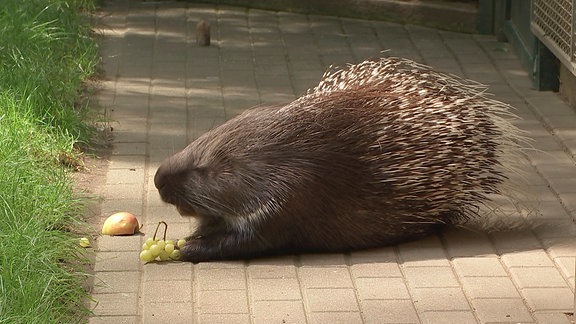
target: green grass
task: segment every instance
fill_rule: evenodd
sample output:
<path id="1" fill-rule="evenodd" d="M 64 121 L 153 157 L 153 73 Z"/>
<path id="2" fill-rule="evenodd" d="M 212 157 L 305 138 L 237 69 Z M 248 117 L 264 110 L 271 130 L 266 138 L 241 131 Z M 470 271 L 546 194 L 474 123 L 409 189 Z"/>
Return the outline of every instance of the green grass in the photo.
<path id="1" fill-rule="evenodd" d="M 87 294 L 83 288 L 87 275 L 81 270 L 85 252 L 78 246 L 76 229 L 81 228 L 81 202 L 74 194 L 68 169 L 59 162 L 62 156 L 74 156 L 78 142 L 90 142 L 91 129 L 86 122 L 86 103 L 82 104 L 83 82 L 93 74 L 97 61 L 97 48 L 89 33 L 89 25 L 81 13 L 92 4 L 87 0 L 3 0 L 0 9 L 0 323 L 75 323 L 87 310 L 84 305 Z"/>

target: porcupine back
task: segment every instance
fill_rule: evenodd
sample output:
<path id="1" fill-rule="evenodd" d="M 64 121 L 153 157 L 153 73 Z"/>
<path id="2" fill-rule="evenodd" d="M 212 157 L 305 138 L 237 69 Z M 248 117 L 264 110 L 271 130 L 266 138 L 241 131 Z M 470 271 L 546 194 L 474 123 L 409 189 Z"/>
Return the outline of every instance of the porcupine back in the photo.
<path id="1" fill-rule="evenodd" d="M 428 67 L 406 59 L 396 58 L 387 58 L 376 61 L 366 61 L 343 70 L 330 70 L 326 72 L 318 86 L 308 91 L 307 95 L 297 100 L 322 105 L 326 98 L 333 97 L 346 101 L 345 97 L 349 96 L 350 108 L 359 107 L 358 98 L 362 97 L 367 106 L 376 105 L 381 109 L 370 110 L 377 118 L 371 118 L 372 130 L 379 134 L 369 153 L 362 158 L 376 165 L 375 175 L 381 176 L 373 181 L 389 184 L 395 192 L 389 196 L 391 205 L 406 206 L 407 219 L 419 218 L 424 221 L 458 224 L 472 223 L 474 227 L 491 230 L 517 226 L 534 208 L 525 205 L 530 200 L 522 190 L 521 149 L 528 140 L 523 132 L 511 123 L 517 116 L 512 113 L 513 107 L 493 99 L 486 93 L 487 87 L 474 81 L 435 71 Z"/>

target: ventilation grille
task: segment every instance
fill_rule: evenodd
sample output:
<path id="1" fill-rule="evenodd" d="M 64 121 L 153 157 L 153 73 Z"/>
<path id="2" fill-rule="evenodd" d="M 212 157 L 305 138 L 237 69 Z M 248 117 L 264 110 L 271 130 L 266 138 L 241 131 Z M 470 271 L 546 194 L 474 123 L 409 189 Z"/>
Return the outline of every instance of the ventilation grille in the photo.
<path id="1" fill-rule="evenodd" d="M 533 32 L 574 74 L 576 71 L 576 36 L 574 11 L 576 0 L 532 0 L 532 7 L 531 27 Z"/>

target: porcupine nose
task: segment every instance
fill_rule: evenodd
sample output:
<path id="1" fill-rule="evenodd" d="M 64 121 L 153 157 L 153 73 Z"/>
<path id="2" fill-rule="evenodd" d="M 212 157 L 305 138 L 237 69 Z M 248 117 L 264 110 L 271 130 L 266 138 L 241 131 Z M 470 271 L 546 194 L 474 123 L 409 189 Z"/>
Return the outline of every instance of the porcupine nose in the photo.
<path id="1" fill-rule="evenodd" d="M 157 189 L 161 192 L 166 187 L 170 185 L 174 185 L 175 180 L 177 180 L 179 174 L 180 174 L 184 171 L 181 163 L 177 163 L 178 159 L 173 155 L 162 162 L 160 166 L 157 170 L 154 179 L 154 183 Z"/>
<path id="2" fill-rule="evenodd" d="M 167 181 L 166 182 L 167 169 L 164 163 L 157 169 L 155 176 L 154 177 L 154 181 L 155 187 L 159 190 L 160 190 L 166 185 Z"/>

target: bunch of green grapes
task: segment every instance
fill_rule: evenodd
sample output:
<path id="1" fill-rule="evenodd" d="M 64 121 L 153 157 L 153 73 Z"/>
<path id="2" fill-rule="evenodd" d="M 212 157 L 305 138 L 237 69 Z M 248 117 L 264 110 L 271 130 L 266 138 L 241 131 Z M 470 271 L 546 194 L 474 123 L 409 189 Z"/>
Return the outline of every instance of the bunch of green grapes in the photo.
<path id="1" fill-rule="evenodd" d="M 140 260 L 145 262 L 158 261 L 179 260 L 180 256 L 179 248 L 183 246 L 186 241 L 184 239 L 180 239 L 176 241 L 172 240 L 166 240 L 167 223 L 161 221 L 158 225 L 155 232 L 153 237 L 149 237 L 144 243 L 140 255 Z M 163 239 L 157 239 L 157 233 L 159 228 L 162 223 L 165 227 Z"/>
<path id="2" fill-rule="evenodd" d="M 140 254 L 140 259 L 145 262 L 158 261 L 179 260 L 180 256 L 179 248 L 185 243 L 185 239 L 180 239 L 175 242 L 174 240 L 159 240 L 149 237 L 142 246 L 142 250 Z"/>

